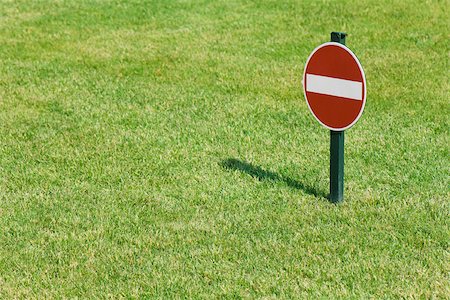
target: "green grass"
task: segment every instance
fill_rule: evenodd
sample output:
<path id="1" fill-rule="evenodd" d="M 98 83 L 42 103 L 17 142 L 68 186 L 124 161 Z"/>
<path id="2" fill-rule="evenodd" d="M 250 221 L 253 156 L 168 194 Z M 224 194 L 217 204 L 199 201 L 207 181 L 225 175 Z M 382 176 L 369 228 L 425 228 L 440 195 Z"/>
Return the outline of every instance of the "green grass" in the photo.
<path id="1" fill-rule="evenodd" d="M 0 10 L 0 298 L 233 298 L 446 298 L 450 294 L 449 281 L 449 82 L 448 1 L 51 1 L 2 1 Z M 315 121 L 306 106 L 300 82 L 306 57 L 319 44 L 328 41 L 331 30 L 348 32 L 347 44 L 359 58 L 367 75 L 368 93 L 366 109 L 360 121 L 346 133 L 345 201 L 341 206 L 328 203 L 329 132 Z"/>

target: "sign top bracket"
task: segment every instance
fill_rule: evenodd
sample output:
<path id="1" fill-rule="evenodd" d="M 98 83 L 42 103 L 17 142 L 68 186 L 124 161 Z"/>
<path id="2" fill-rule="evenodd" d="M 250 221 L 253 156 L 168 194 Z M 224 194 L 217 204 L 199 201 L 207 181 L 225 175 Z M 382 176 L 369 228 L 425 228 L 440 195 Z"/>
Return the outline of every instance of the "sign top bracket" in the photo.
<path id="1" fill-rule="evenodd" d="M 343 32 L 331 32 L 331 41 L 334 42 L 336 42 L 345 45 L 345 41 L 347 34 Z"/>

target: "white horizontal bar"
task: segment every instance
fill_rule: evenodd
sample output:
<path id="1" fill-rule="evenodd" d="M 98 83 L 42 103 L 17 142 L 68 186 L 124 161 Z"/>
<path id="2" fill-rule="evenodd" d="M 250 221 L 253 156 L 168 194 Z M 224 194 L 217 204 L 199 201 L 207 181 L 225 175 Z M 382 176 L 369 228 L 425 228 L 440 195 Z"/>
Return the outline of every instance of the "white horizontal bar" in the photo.
<path id="1" fill-rule="evenodd" d="M 347 80 L 336 78 L 317 75 L 310 74 L 306 74 L 306 91 L 316 93 L 323 94 L 340 97 L 347 98 L 355 100 L 362 100 L 362 82 Z"/>

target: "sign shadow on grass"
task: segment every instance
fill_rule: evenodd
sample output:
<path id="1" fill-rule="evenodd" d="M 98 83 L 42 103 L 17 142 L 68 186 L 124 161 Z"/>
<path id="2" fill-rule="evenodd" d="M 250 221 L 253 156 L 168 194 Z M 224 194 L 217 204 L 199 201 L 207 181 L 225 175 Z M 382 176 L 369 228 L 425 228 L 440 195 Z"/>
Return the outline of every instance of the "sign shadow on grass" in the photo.
<path id="1" fill-rule="evenodd" d="M 246 173 L 255 178 L 261 181 L 268 180 L 273 181 L 284 182 L 288 186 L 295 189 L 299 189 L 313 196 L 327 198 L 327 194 L 322 191 L 320 191 L 313 187 L 304 184 L 300 182 L 289 177 L 284 176 L 271 171 L 265 170 L 263 168 L 241 160 L 233 158 L 229 158 L 219 163 L 222 167 L 228 170 L 237 170 Z"/>

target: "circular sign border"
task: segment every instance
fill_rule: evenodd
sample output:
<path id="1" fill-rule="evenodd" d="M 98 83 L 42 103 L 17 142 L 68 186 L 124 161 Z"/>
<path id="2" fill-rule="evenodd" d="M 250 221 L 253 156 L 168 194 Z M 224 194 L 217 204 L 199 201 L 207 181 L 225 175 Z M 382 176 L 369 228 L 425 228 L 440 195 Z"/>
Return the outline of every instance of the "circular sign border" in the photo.
<path id="1" fill-rule="evenodd" d="M 320 45 L 314 49 L 307 59 L 303 73 L 302 81 L 303 89 L 305 100 L 307 104 L 310 111 L 316 120 L 323 126 L 330 130 L 335 131 L 343 131 L 351 127 L 358 121 L 362 114 L 364 110 L 366 102 L 367 94 L 367 87 L 365 75 L 364 71 L 361 64 L 355 54 L 346 46 L 336 42 L 327 42 Z M 321 121 L 319 119 L 314 113 L 309 104 L 307 97 L 305 83 L 306 70 L 310 60 L 317 51 L 322 48 L 331 45 L 340 47 L 349 53 L 353 57 L 357 64 L 362 75 L 364 87 L 364 98 L 362 99 L 363 103 L 360 111 L 358 115 L 353 122 L 345 127 L 339 128 L 334 128 L 329 126 L 325 124 Z"/>

